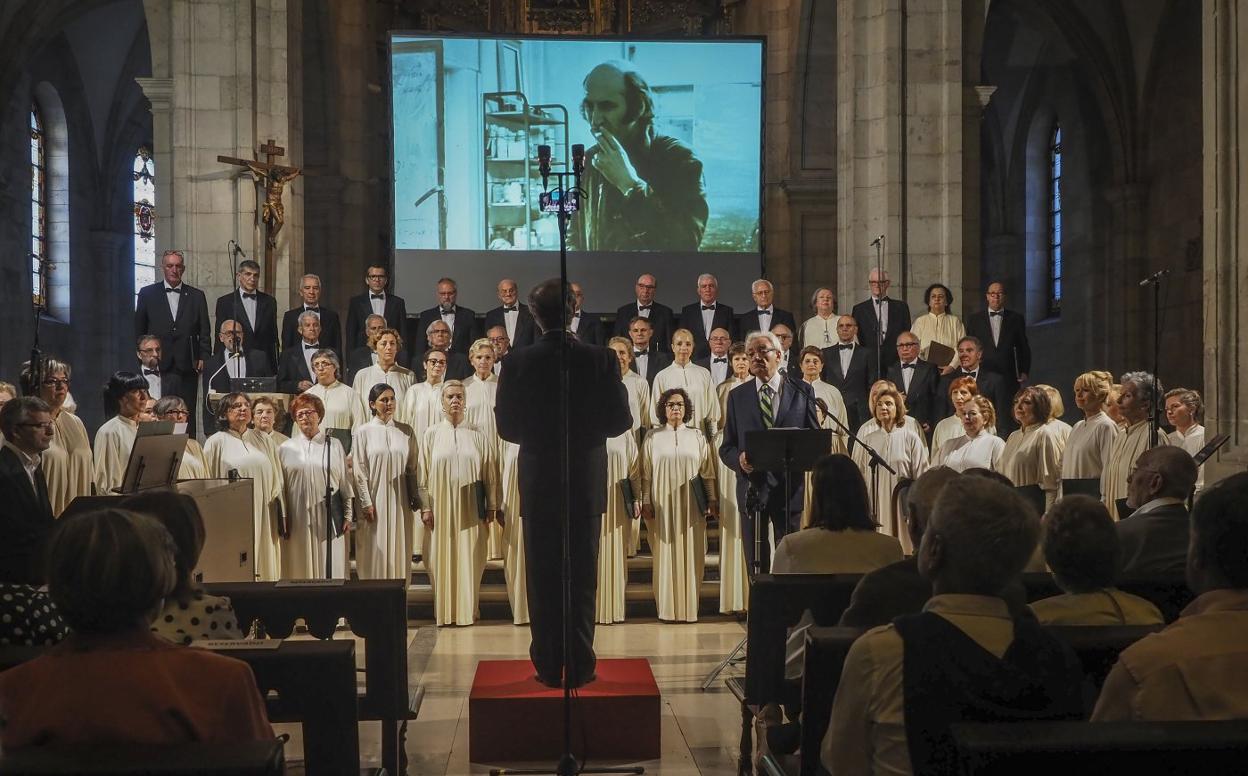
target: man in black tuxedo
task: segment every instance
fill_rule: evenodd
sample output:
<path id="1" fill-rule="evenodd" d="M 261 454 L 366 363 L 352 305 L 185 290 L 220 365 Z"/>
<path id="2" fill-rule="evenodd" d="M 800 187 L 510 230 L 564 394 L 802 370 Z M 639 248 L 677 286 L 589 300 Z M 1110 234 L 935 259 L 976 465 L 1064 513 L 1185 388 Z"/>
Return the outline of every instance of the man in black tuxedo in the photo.
<path id="1" fill-rule="evenodd" d="M 728 331 L 720 327 L 711 332 L 708 342 L 710 351 L 706 357 L 693 359 L 694 363 L 711 371 L 712 385 L 717 386 L 733 375 L 731 360 L 729 353 L 732 343 L 732 338 Z"/>
<path id="2" fill-rule="evenodd" d="M 446 380 L 462 380 L 472 375 L 474 371 L 470 362 L 465 354 L 453 352 L 449 349 L 452 338 L 450 327 L 445 321 L 435 319 L 429 325 L 426 331 L 426 340 L 429 350 L 435 350 L 445 353 L 447 358 Z M 418 381 L 424 382 L 426 378 L 426 370 L 424 364 L 423 351 L 412 351 L 422 353 L 417 364 L 417 356 L 413 356 L 410 368 L 415 372 Z"/>
<path id="3" fill-rule="evenodd" d="M 485 316 L 484 325 L 486 329 L 500 325 L 504 327 L 509 337 L 511 349 L 515 350 L 532 344 L 536 339 L 536 325 L 528 309 L 518 303 L 518 290 L 516 282 L 509 278 L 504 278 L 497 285 L 497 296 L 500 302 L 499 306 L 488 311 Z M 452 351 L 467 353 L 467 345 L 472 344 L 470 339 L 462 350 L 457 350 L 452 343 Z M 442 288 L 439 286 L 439 297 L 442 298 Z M 425 313 L 421 313 L 423 322 Z"/>
<path id="4" fill-rule="evenodd" d="M 937 400 L 943 408 L 942 415 L 947 417 L 955 411 L 949 396 L 949 388 L 952 382 L 961 377 L 970 377 L 975 380 L 978 393 L 987 398 L 993 403 L 997 421 L 997 435 L 1008 436 L 1007 428 L 1017 427 L 1013 420 L 1013 395 L 999 375 L 984 368 L 982 364 L 982 346 L 978 338 L 968 335 L 957 342 L 957 354 L 959 361 L 959 367 L 941 379 Z"/>
<path id="5" fill-rule="evenodd" d="M 365 343 L 365 327 L 368 314 L 380 314 L 385 319 L 387 328 L 391 328 L 401 333 L 405 332 L 407 323 L 407 314 L 405 300 L 388 292 L 388 271 L 383 264 L 371 264 L 366 271 L 367 289 L 365 293 L 352 297 L 349 301 L 348 312 L 344 337 L 348 351 L 353 351 Z"/>
<path id="6" fill-rule="evenodd" d="M 276 318 L 277 303 L 274 297 L 258 290 L 260 274 L 260 265 L 254 261 L 246 259 L 239 263 L 237 277 L 238 288 L 235 292 L 218 297 L 215 304 L 215 318 L 219 335 L 222 321 L 233 320 L 242 324 L 248 348 L 262 352 L 272 371 L 276 369 L 278 352 L 278 332 Z M 222 347 L 218 344 L 213 352 L 220 352 Z"/>
<path id="7" fill-rule="evenodd" d="M 796 363 L 799 359 L 793 349 L 794 341 L 794 332 L 788 325 L 778 323 L 769 330 L 777 337 L 781 344 L 780 363 L 780 370 L 787 374 L 790 368 L 796 368 L 800 371 L 800 364 Z"/>
<path id="8" fill-rule="evenodd" d="M 221 322 L 218 338 L 220 345 L 206 364 L 203 374 L 203 389 L 205 396 L 213 392 L 221 394 L 230 393 L 231 378 L 260 377 L 274 377 L 274 370 L 270 368 L 264 353 L 257 349 L 246 349 L 244 328 L 237 322 L 228 319 Z M 205 407 L 203 413 L 205 428 L 211 428 L 216 416 Z"/>
<path id="9" fill-rule="evenodd" d="M 798 327 L 794 316 L 791 312 L 774 307 L 774 286 L 766 279 L 758 279 L 751 284 L 751 291 L 756 307 L 739 316 L 736 338 L 740 339 L 755 331 L 770 331 L 775 325 L 780 324 L 787 326 L 790 332 L 798 332 Z"/>
<path id="10" fill-rule="evenodd" d="M 670 343 L 673 327 L 674 315 L 671 308 L 654 301 L 658 283 L 652 274 L 643 274 L 638 279 L 635 286 L 636 302 L 618 307 L 613 332 L 614 336 L 628 337 L 632 320 L 639 316 L 645 318 L 650 322 L 656 347 L 666 353 L 670 353 Z"/>
<path id="11" fill-rule="evenodd" d="M 736 473 L 735 487 L 739 505 L 746 505 L 749 485 L 753 482 L 763 509 L 765 534 L 767 522 L 771 524 L 777 545 L 784 535 L 798 530 L 804 502 L 804 477 L 793 476 L 789 492 L 785 493 L 783 477 L 771 472 L 755 472 L 746 449 L 746 435 L 752 431 L 778 427 L 814 429 L 809 396 L 792 381 L 786 380 L 779 372 L 779 340 L 769 332 L 755 334 L 745 341 L 752 379 L 738 386 L 729 393 L 722 442 L 718 452 L 721 461 Z M 754 526 L 743 508 L 741 514 L 741 531 L 748 568 L 752 569 L 754 561 Z M 759 568 L 765 573 L 770 569 L 770 552 L 764 535 Z"/>
<path id="12" fill-rule="evenodd" d="M 170 372 L 166 372 L 161 369 L 162 351 L 159 338 L 150 334 L 139 337 L 137 345 L 137 357 L 140 363 L 140 373 L 148 383 L 148 392 L 151 397 L 158 400 L 166 396 L 179 395 L 181 382 L 179 376 Z"/>
<path id="13" fill-rule="evenodd" d="M 941 375 L 939 369 L 930 363 L 919 358 L 919 338 L 911 332 L 905 331 L 898 336 L 897 347 L 898 362 L 888 367 L 887 379 L 893 382 L 904 396 L 908 414 L 916 420 L 928 435 L 941 418 L 937 416 L 937 393 Z"/>
<path id="14" fill-rule="evenodd" d="M 583 287 L 579 283 L 571 282 L 569 284 L 574 300 L 574 307 L 570 322 L 570 329 L 583 344 L 603 345 L 601 320 L 597 317 L 583 312 L 584 296 Z"/>
<path id="15" fill-rule="evenodd" d="M 896 361 L 896 341 L 900 333 L 911 328 L 911 315 L 908 306 L 902 301 L 889 298 L 887 292 L 890 282 L 888 273 L 873 268 L 869 274 L 870 298 L 855 305 L 851 312 L 858 326 L 860 343 L 875 353 L 878 341 L 880 345 L 879 354 L 882 370 L 872 372 L 870 378 L 873 383 Z"/>
<path id="16" fill-rule="evenodd" d="M 1143 452 L 1137 459 L 1133 474 L 1128 481 L 1126 502 L 1132 513 L 1115 524 L 1121 554 L 1120 575 L 1137 578 L 1166 578 L 1181 577 L 1185 572 L 1190 530 L 1190 518 L 1185 502 L 1196 486 L 1198 470 L 1192 456 L 1181 447 L 1162 445 Z"/>
<path id="17" fill-rule="evenodd" d="M 605 440 L 631 429 L 632 418 L 616 354 L 607 348 L 579 343 L 564 331 L 564 318 L 572 308 L 571 294 L 563 292 L 558 278 L 541 283 L 529 294 L 529 307 L 542 333 L 535 345 L 512 352 L 499 380 L 495 412 L 499 437 L 519 445 L 519 476 L 520 510 L 523 515 L 531 639 L 530 653 L 539 681 L 549 686 L 560 686 L 561 669 L 566 664 L 566 684 L 573 689 L 594 680 L 595 660 L 593 649 L 599 532 L 607 493 Z M 561 561 L 564 530 L 561 493 L 564 467 L 560 440 L 568 438 L 569 487 L 566 518 L 571 567 L 571 600 L 567 656 L 563 652 Z M 565 411 L 560 388 L 561 351 L 566 348 L 569 373 L 568 417 L 574 426 L 564 428 Z"/>
<path id="18" fill-rule="evenodd" d="M 699 276 L 697 283 L 697 293 L 700 301 L 684 306 L 679 320 L 678 328 L 685 328 L 693 334 L 695 347 L 694 358 L 705 356 L 709 351 L 709 333 L 718 327 L 731 331 L 735 322 L 733 310 L 730 306 L 718 302 L 718 282 L 715 276 L 708 273 Z"/>
<path id="19" fill-rule="evenodd" d="M 301 339 L 298 329 L 298 316 L 304 312 L 309 311 L 317 313 L 321 319 L 321 341 L 328 347 L 339 350 L 342 344 L 340 319 L 337 312 L 321 304 L 322 284 L 319 276 L 312 274 L 304 274 L 300 281 L 301 304 L 285 312 L 282 320 L 281 345 L 283 350 L 294 347 Z"/>
<path id="20" fill-rule="evenodd" d="M 873 349 L 858 345 L 856 340 L 858 329 L 855 319 L 848 315 L 841 315 L 837 323 L 838 344 L 823 349 L 823 366 L 822 380 L 838 389 L 842 394 L 850 427 L 855 433 L 868 416 L 868 398 L 872 375 L 875 371 L 875 353 Z"/>
<path id="21" fill-rule="evenodd" d="M 279 392 L 295 394 L 301 393 L 317 383 L 310 363 L 314 354 L 325 347 L 320 341 L 321 327 L 320 317 L 310 311 L 299 315 L 299 329 L 302 340 L 297 345 L 284 351 L 281 358 L 277 375 L 277 386 Z"/>
<path id="22" fill-rule="evenodd" d="M 986 293 L 987 309 L 971 314 L 967 320 L 967 334 L 978 338 L 983 346 L 983 367 L 1001 376 L 1011 395 L 1027 382 L 1031 364 L 1031 353 L 1026 334 L 1026 322 L 1021 314 L 1004 308 L 1006 294 L 1002 283 L 993 281 L 989 286 Z M 998 418 L 1002 414 L 998 408 Z"/>
<path id="23" fill-rule="evenodd" d="M 381 315 L 370 314 L 366 319 L 366 343 L 354 350 L 348 355 L 346 367 L 347 377 L 343 382 L 348 385 L 352 384 L 356 373 L 377 363 L 377 356 L 375 350 L 371 347 L 367 343 L 374 342 L 379 333 L 387 327 L 385 319 Z M 404 350 L 396 358 L 398 363 L 405 364 L 408 356 Z"/>
<path id="24" fill-rule="evenodd" d="M 178 393 L 190 408 L 196 405 L 200 374 L 211 348 L 211 330 L 206 299 L 204 292 L 181 282 L 186 267 L 182 252 L 170 250 L 161 257 L 163 280 L 140 289 L 135 309 L 135 338 L 151 333 L 160 339 L 162 355 L 160 366 L 161 371 L 177 375 L 180 385 Z M 195 435 L 195 415 L 189 419 L 188 434 Z"/>
<path id="25" fill-rule="evenodd" d="M 445 277 L 438 281 L 436 288 L 438 305 L 421 312 L 415 327 L 406 339 L 411 342 L 419 342 L 422 335 L 427 335 L 430 325 L 437 320 L 446 323 L 452 333 L 448 351 L 466 356 L 469 348 L 476 337 L 476 315 L 473 310 L 457 305 L 457 286 L 455 280 Z M 448 372 L 447 379 L 456 379 Z M 500 282 L 500 299 L 502 285 Z"/>
<path id="26" fill-rule="evenodd" d="M 38 397 L 19 397 L 9 400 L 0 411 L 0 426 L 4 439 L 0 452 L 0 525 L 4 538 L 0 543 L 0 582 L 13 584 L 38 585 L 43 583 L 42 550 L 54 523 L 47 485 L 42 465 L 42 454 L 51 445 L 54 433 L 50 407 Z"/>
<path id="27" fill-rule="evenodd" d="M 672 363 L 672 356 L 668 353 L 661 351 L 653 340 L 654 333 L 649 320 L 640 316 L 635 316 L 628 329 L 628 335 L 633 347 L 634 358 L 630 369 L 646 379 L 651 386 L 658 373 Z"/>

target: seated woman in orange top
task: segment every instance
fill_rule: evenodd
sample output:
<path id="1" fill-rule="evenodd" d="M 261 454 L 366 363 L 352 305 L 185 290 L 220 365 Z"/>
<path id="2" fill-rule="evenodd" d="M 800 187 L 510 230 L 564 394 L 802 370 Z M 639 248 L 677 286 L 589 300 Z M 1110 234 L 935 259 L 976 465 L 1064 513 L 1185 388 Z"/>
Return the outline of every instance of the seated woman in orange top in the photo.
<path id="1" fill-rule="evenodd" d="M 72 634 L 44 655 L 0 674 L 0 748 L 115 742 L 159 743 L 261 740 L 274 737 L 250 666 L 241 661 L 195 648 L 177 646 L 149 632 L 149 624 L 176 583 L 173 541 L 164 527 L 150 516 L 109 508 L 59 520 L 47 545 L 49 592 Z"/>

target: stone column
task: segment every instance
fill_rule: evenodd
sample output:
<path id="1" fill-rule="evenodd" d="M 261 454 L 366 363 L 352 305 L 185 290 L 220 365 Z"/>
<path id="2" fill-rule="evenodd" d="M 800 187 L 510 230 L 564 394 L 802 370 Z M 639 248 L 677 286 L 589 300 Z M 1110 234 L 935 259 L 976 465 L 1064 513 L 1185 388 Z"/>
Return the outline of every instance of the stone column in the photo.
<path id="1" fill-rule="evenodd" d="M 299 8 L 288 15 L 288 0 L 144 0 L 152 51 L 153 77 L 138 80 L 152 104 L 157 175 L 158 251 L 173 247 L 186 251 L 188 282 L 204 290 L 210 301 L 233 288 L 232 263 L 226 252 L 227 241 L 236 238 L 249 258 L 264 259 L 264 230 L 256 215 L 257 189 L 250 174 L 239 175 L 241 169 L 217 162 L 217 155 L 254 159 L 260 145 L 270 138 L 287 149 L 286 164 L 301 165 L 302 132 L 298 117 L 292 114 L 292 99 L 297 107 L 299 79 L 289 68 L 289 40 L 299 38 Z M 301 272 L 303 239 L 302 182 L 297 179 L 285 187 L 285 221 L 277 247 L 277 289 L 263 289 L 278 296 L 283 308 L 291 272 Z"/>
<path id="2" fill-rule="evenodd" d="M 1248 466 L 1248 384 L 1243 366 L 1248 363 L 1248 344 L 1243 317 L 1248 311 L 1248 192 L 1239 170 L 1244 161 L 1242 144 L 1248 128 L 1248 81 L 1240 77 L 1245 65 L 1238 54 L 1248 49 L 1248 3 L 1237 0 L 1204 0 L 1202 13 L 1203 57 L 1203 123 L 1204 189 L 1203 243 L 1204 247 L 1204 333 L 1207 436 L 1222 432 L 1231 436 L 1230 442 L 1206 467 L 1207 485 Z"/>

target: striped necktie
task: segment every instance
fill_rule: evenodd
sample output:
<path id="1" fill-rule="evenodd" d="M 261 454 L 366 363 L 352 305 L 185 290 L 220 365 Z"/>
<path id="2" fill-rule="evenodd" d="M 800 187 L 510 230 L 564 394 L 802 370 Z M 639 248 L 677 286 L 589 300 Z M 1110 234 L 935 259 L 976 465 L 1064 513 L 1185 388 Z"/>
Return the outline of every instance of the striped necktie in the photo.
<path id="1" fill-rule="evenodd" d="M 774 392 L 770 385 L 765 384 L 761 387 L 760 394 L 760 406 L 764 428 L 770 428 L 774 425 L 773 402 Z"/>

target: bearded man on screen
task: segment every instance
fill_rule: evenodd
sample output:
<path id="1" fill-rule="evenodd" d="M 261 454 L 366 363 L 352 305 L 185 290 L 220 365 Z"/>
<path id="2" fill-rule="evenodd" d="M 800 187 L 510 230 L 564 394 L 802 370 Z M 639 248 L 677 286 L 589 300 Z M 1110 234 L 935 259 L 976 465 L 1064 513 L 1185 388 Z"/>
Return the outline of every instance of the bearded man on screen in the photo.
<path id="1" fill-rule="evenodd" d="M 578 250 L 624 251 L 697 251 L 705 231 L 708 215 L 702 165 L 692 151 L 673 137 L 654 134 L 654 101 L 646 80 L 627 63 L 610 61 L 594 67 L 583 81 L 585 96 L 580 109 L 598 143 L 587 149 L 582 188 L 586 193 L 578 217 L 571 221 L 569 245 Z"/>

